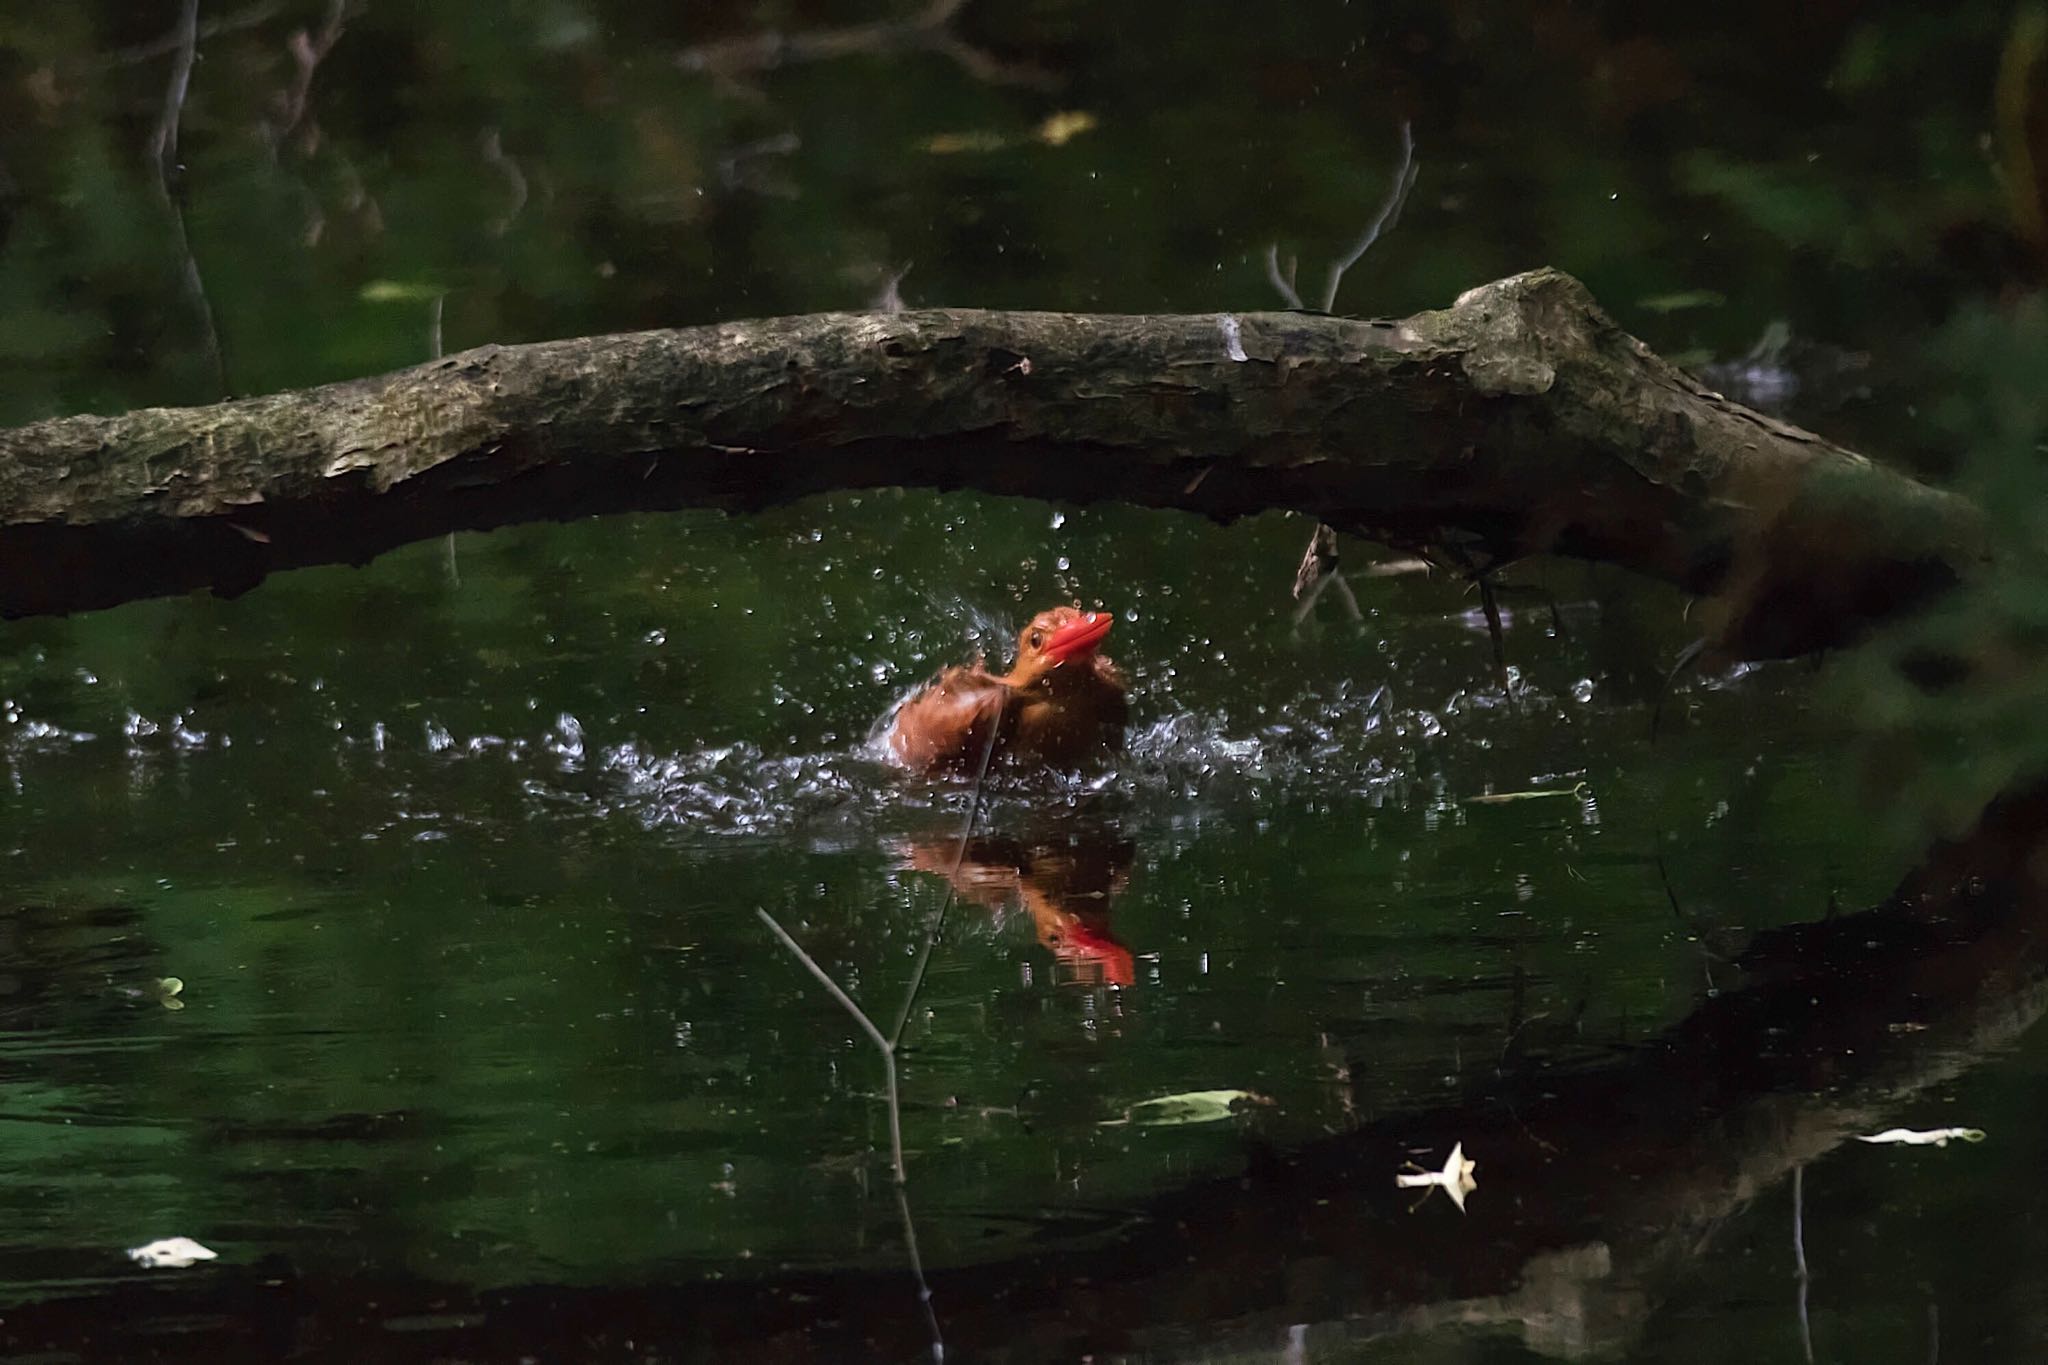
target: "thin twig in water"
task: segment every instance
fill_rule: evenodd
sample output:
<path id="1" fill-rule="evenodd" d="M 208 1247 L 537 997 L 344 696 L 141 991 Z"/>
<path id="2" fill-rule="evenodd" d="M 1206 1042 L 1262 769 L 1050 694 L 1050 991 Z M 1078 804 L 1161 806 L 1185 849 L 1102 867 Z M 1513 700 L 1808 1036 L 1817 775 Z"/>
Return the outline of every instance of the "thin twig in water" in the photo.
<path id="1" fill-rule="evenodd" d="M 1651 744 L 1655 744 L 1659 736 L 1665 705 L 1681 675 L 1696 664 L 1708 648 L 1708 641 L 1702 637 L 1682 649 L 1662 682 L 1653 705 L 1649 736 Z"/>
<path id="2" fill-rule="evenodd" d="M 908 1259 L 917 1288 L 920 1305 L 931 1340 L 932 1357 L 935 1364 L 944 1360 L 944 1345 L 942 1331 L 935 1312 L 932 1292 L 924 1272 L 911 1209 L 908 1201 L 906 1185 L 899 1181 L 893 1187 L 903 1228 Z"/>
<path id="3" fill-rule="evenodd" d="M 1349 618 L 1353 624 L 1363 624 L 1364 618 L 1359 604 L 1343 573 L 1339 571 L 1333 571 L 1331 577 Z"/>
<path id="4" fill-rule="evenodd" d="M 1297 628 L 1304 623 L 1325 591 L 1334 587 L 1352 624 L 1363 624 L 1364 617 L 1356 597 L 1341 570 L 1333 569 L 1316 579 L 1294 610 L 1291 624 Z"/>
<path id="5" fill-rule="evenodd" d="M 931 955 L 943 930 L 945 919 L 955 898 L 958 879 L 966 851 L 978 817 L 983 786 L 1009 700 L 1008 687 L 998 692 L 998 703 L 971 788 L 970 808 L 959 839 L 940 908 L 929 927 L 907 994 L 890 1037 L 892 1050 L 901 1039 L 926 973 Z"/>
<path id="6" fill-rule="evenodd" d="M 1497 678 L 1507 699 L 1512 702 L 1514 698 L 1514 690 L 1505 655 L 1503 625 L 1496 593 L 1489 578 L 1482 573 L 1476 580 L 1489 635 Z"/>
<path id="7" fill-rule="evenodd" d="M 1793 1174 L 1793 1247 L 1795 1258 L 1795 1275 L 1797 1282 L 1797 1318 L 1804 1359 L 1810 1363 L 1814 1361 L 1808 1304 L 1808 1296 L 1810 1280 L 1803 1239 L 1803 1166 L 1795 1166 Z"/>
<path id="8" fill-rule="evenodd" d="M 877 1047 L 884 1061 L 886 1101 L 890 1126 L 893 1185 L 904 1233 L 906 1249 L 926 1323 L 932 1339 L 932 1355 L 935 1362 L 944 1360 L 944 1343 L 923 1266 L 908 1198 L 900 1113 L 900 1096 L 895 1047 L 884 1036 L 866 1013 L 782 927 L 765 908 L 757 907 L 757 915 L 849 1014 Z"/>
<path id="9" fill-rule="evenodd" d="M 892 1046 L 867 1014 L 793 938 L 765 908 L 757 907 L 757 914 L 831 995 L 850 1015 L 885 1056 L 893 1052 Z M 899 1154 L 897 1172 L 899 1180 L 902 1174 Z"/>
<path id="10" fill-rule="evenodd" d="M 765 908 L 757 907 L 757 915 L 854 1020 L 882 1055 L 890 1131 L 892 1171 L 908 1256 L 932 1343 L 933 1361 L 944 1360 L 943 1340 L 922 1262 L 907 1194 L 907 1172 L 903 1147 L 897 1054 L 946 917 L 955 898 L 957 879 L 980 812 L 982 790 L 1008 702 L 1007 688 L 1000 694 L 972 785 L 968 815 L 961 831 L 943 902 L 928 927 L 914 972 L 891 1033 L 886 1038 L 871 1018 L 787 932 Z"/>

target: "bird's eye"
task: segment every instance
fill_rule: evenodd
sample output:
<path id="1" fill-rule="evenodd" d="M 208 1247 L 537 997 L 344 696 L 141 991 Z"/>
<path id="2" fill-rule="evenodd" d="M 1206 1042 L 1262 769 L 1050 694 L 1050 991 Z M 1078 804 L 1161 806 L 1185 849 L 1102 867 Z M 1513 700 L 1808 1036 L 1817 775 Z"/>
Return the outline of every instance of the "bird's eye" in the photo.
<path id="1" fill-rule="evenodd" d="M 1029 648 L 1036 650 L 1042 647 L 1042 636 L 1040 632 L 1033 631 L 1029 638 Z"/>

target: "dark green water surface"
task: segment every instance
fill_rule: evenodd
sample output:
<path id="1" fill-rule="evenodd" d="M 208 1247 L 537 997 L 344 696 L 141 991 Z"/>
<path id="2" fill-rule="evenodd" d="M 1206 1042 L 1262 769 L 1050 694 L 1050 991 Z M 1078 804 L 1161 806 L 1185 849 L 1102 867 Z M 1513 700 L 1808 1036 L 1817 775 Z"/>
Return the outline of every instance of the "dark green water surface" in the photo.
<path id="1" fill-rule="evenodd" d="M 1476 595 L 1443 575 L 1365 576 L 1372 547 L 1346 545 L 1363 622 L 1326 600 L 1299 625 L 1287 591 L 1311 525 L 1277 515 L 1225 527 L 1133 509 L 889 491 L 815 499 L 744 518 L 697 512 L 461 536 L 215 598 L 0 625 L 0 1342 L 37 1358 L 928 1359 L 873 1048 L 755 916 L 766 908 L 887 1027 L 942 898 L 968 791 L 893 773 L 870 738 L 891 704 L 938 666 L 1007 645 L 1033 610 L 1076 599 L 1119 613 L 1110 651 L 1134 681 L 1131 751 L 1108 773 L 993 777 L 947 927 L 908 1025 L 901 1089 L 914 1225 L 949 1359 L 2009 1361 L 2048 1349 L 2040 992 L 1997 951 L 1912 983 L 1862 922 L 1924 851 L 1908 796 L 1871 784 L 1835 666 L 1777 665 L 1682 681 L 1651 743 L 1660 673 L 1690 634 L 1679 597 L 1566 563 L 1519 571 L 1504 638 L 1518 693 L 1501 692 Z M 1316 282 L 1377 206 L 1410 120 L 1421 170 L 1402 220 L 1347 277 L 1340 308 L 1400 314 L 1540 263 L 1577 272 L 1629 328 L 1837 438 L 1934 471 L 1957 456 L 1941 412 L 1968 383 L 1930 365 L 1949 313 L 2005 286 L 2014 248 L 1985 150 L 2005 7 L 1760 6 L 1655 16 L 1631 6 L 967 4 L 944 31 L 857 54 L 710 73 L 678 52 L 774 26 L 794 35 L 917 12 L 862 5 L 207 4 L 166 198 L 147 155 L 176 58 L 149 50 L 180 9 L 107 2 L 0 13 L 0 421 L 185 402 L 367 374 L 475 344 L 865 305 L 907 260 L 911 303 L 1180 311 L 1269 306 L 1268 242 Z M 1466 1212 L 1392 1188 L 1404 1158 L 1437 1166 L 1455 1141 L 1480 1163 Z M 1144 1100 L 1206 1089 L 1250 1092 L 1230 1119 L 1178 1126 L 1126 1121 Z M 1978 1146 L 1866 1148 L 1851 1133 L 1958 1124 L 1988 1130 Z M 210 1265 L 144 1272 L 123 1249 L 180 1234 L 218 1250 Z M 1741 959 L 1757 931 L 1820 922 L 1770 974 Z M 1794 1279 L 1794 1170 L 1809 1283 Z M 1780 319 L 1794 345 L 1750 354 Z"/>

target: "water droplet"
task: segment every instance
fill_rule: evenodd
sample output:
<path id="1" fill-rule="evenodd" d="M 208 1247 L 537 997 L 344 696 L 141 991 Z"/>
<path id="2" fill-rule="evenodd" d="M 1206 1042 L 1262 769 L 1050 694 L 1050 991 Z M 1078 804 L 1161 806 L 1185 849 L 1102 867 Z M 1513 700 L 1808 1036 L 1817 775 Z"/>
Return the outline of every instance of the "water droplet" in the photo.
<path id="1" fill-rule="evenodd" d="M 584 734 L 579 720 L 572 714 L 565 712 L 558 715 L 555 730 L 547 738 L 546 743 L 549 750 L 565 763 L 573 765 L 582 761 L 585 753 Z"/>

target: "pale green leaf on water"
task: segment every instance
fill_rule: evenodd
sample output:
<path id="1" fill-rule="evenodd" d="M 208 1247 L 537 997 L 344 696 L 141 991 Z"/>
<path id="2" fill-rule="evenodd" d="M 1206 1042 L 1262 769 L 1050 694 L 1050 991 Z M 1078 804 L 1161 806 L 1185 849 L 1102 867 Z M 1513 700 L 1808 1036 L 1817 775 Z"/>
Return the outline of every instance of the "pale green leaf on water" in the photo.
<path id="1" fill-rule="evenodd" d="M 1649 296 L 1638 300 L 1638 306 L 1648 311 L 1662 314 L 1702 308 L 1719 307 L 1726 303 L 1726 297 L 1717 291 L 1706 289 L 1696 289 Z"/>
<path id="2" fill-rule="evenodd" d="M 156 984 L 159 993 L 167 997 L 176 996 L 182 993 L 185 983 L 179 978 L 174 976 L 157 979 Z"/>
<path id="3" fill-rule="evenodd" d="M 1272 1100 L 1251 1092 L 1232 1088 L 1177 1093 L 1145 1101 L 1128 1108 L 1123 1118 L 1103 1121 L 1102 1126 L 1182 1126 L 1214 1122 L 1229 1118 L 1238 1111 L 1237 1106 L 1246 1104 L 1269 1105 Z"/>
<path id="4" fill-rule="evenodd" d="M 1466 798 L 1465 804 L 1489 805 L 1504 804 L 1528 800 L 1557 797 L 1583 797 L 1588 794 L 1588 784 L 1581 782 L 1569 788 L 1537 789 L 1499 793 L 1489 793 Z"/>
<path id="5" fill-rule="evenodd" d="M 364 284 L 359 291 L 361 301 L 372 303 L 412 303 L 431 302 L 447 293 L 446 287 L 436 284 L 380 279 Z"/>

